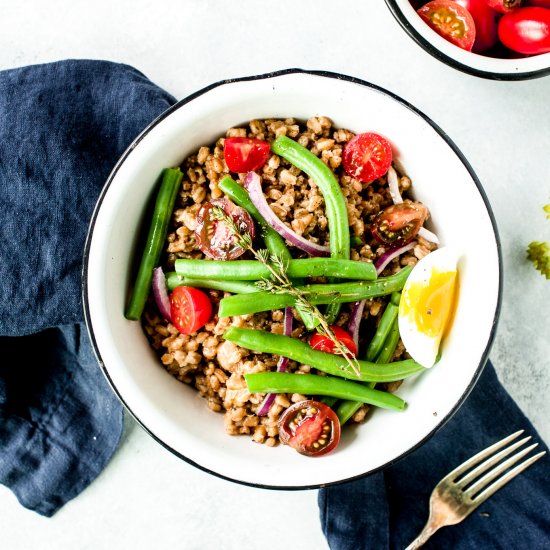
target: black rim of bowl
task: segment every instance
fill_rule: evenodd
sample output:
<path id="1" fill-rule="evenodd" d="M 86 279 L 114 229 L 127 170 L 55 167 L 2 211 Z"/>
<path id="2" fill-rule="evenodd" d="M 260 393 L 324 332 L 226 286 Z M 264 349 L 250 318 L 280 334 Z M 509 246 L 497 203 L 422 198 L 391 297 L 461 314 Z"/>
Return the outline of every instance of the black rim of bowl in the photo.
<path id="1" fill-rule="evenodd" d="M 259 75 L 223 80 L 210 85 L 177 102 L 147 126 L 128 148 L 112 170 L 100 195 L 91 218 L 84 249 L 82 277 L 82 289 L 84 316 L 89 336 L 100 367 L 111 387 L 130 414 L 152 438 L 176 456 L 201 470 L 226 480 L 253 487 L 276 490 L 304 490 L 336 485 L 359 479 L 389 467 L 416 450 L 432 437 L 453 416 L 463 403 L 477 382 L 488 359 L 489 351 L 493 343 L 501 307 L 502 293 L 502 258 L 500 240 L 494 216 L 487 197 L 473 169 L 456 145 L 439 126 L 423 113 L 403 99 L 381 87 L 354 77 L 332 72 L 293 68 Z M 92 238 L 98 214 L 104 199 L 121 165 L 143 138 L 165 118 L 194 99 L 217 87 L 233 83 L 266 79 L 283 76 L 291 74 L 305 74 L 341 80 L 367 87 L 392 99 L 408 109 L 428 123 L 450 147 L 464 165 L 474 182 L 487 210 L 492 226 L 497 250 L 499 274 L 497 302 L 490 334 L 486 346 L 476 370 L 469 384 L 449 413 L 443 417 L 434 429 L 414 445 L 397 457 L 383 465 L 358 475 L 327 483 L 285 486 L 256 483 L 230 477 L 205 467 L 182 454 L 156 436 L 126 402 L 123 396 L 113 382 L 103 361 L 95 337 L 88 302 L 88 286 L 89 256 Z"/>
<path id="2" fill-rule="evenodd" d="M 450 57 L 442 52 L 422 36 L 411 24 L 400 8 L 395 0 L 385 0 L 388 7 L 394 17 L 410 37 L 427 52 L 434 57 L 445 64 L 458 70 L 475 76 L 487 79 L 503 81 L 515 81 L 532 79 L 542 77 L 550 74 L 550 66 L 532 71 L 524 72 L 507 73 L 487 71 L 481 70 L 462 63 Z"/>

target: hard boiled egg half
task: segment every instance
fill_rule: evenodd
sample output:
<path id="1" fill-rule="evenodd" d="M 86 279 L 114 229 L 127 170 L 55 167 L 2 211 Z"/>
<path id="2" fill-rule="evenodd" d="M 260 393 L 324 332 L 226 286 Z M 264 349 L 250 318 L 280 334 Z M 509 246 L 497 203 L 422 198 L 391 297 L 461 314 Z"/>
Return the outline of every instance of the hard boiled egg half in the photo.
<path id="1" fill-rule="evenodd" d="M 455 250 L 448 247 L 443 247 L 427 255 L 418 262 L 411 272 L 403 289 L 399 307 L 398 321 L 401 338 L 406 349 L 413 359 L 426 368 L 432 367 L 438 358 L 440 343 L 448 328 L 453 313 L 457 288 L 457 270 L 458 256 Z"/>

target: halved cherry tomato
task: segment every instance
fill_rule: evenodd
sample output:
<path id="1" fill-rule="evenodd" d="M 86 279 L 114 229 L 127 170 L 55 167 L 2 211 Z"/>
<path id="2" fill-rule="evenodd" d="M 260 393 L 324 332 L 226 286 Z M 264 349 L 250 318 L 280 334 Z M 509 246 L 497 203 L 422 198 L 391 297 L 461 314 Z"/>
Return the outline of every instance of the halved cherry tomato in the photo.
<path id="1" fill-rule="evenodd" d="M 213 259 L 232 260 L 242 255 L 246 251 L 237 244 L 237 240 L 225 222 L 212 218 L 212 208 L 217 207 L 221 208 L 227 215 L 231 217 L 242 234 L 247 233 L 254 239 L 255 233 L 255 227 L 252 218 L 246 211 L 229 200 L 224 198 L 211 201 L 204 204 L 199 211 L 196 221 L 195 236 L 198 247 L 205 255 Z"/>
<path id="2" fill-rule="evenodd" d="M 224 142 L 224 157 L 228 168 L 231 172 L 242 173 L 257 170 L 265 164 L 270 154 L 270 146 L 268 142 L 259 139 L 238 137 L 226 138 Z"/>
<path id="3" fill-rule="evenodd" d="M 317 333 L 310 338 L 309 343 L 312 349 L 331 353 L 335 353 L 335 344 L 331 339 L 324 335 Z M 339 326 L 335 325 L 329 325 L 338 341 L 340 341 L 353 355 L 357 355 L 357 347 L 351 335 Z"/>
<path id="4" fill-rule="evenodd" d="M 383 137 L 375 133 L 369 132 L 356 135 L 350 140 L 345 147 L 342 160 L 344 169 L 347 174 L 363 182 L 370 182 L 380 177 L 386 173 L 391 165 L 392 157 L 392 151 L 389 142 Z"/>
<path id="5" fill-rule="evenodd" d="M 483 52 L 494 46 L 498 40 L 498 21 L 500 14 L 496 11 L 488 6 L 486 0 L 455 0 L 455 2 L 467 9 L 474 21 L 476 32 L 475 40 L 472 51 L 477 52 Z"/>
<path id="6" fill-rule="evenodd" d="M 288 408 L 279 421 L 278 426 L 280 439 L 283 444 L 287 444 L 302 454 L 315 457 L 324 455 L 334 450 L 340 440 L 340 422 L 335 412 L 324 404 L 313 400 L 305 400 L 297 403 Z"/>
<path id="7" fill-rule="evenodd" d="M 378 214 L 370 225 L 371 232 L 375 239 L 381 243 L 389 245 L 404 245 L 411 241 L 417 234 L 427 217 L 428 211 L 426 207 L 421 203 L 409 201 L 393 205 L 385 209 Z"/>
<path id="8" fill-rule="evenodd" d="M 525 0 L 485 0 L 488 6 L 493 9 L 503 14 L 512 12 L 516 10 L 521 7 Z"/>
<path id="9" fill-rule="evenodd" d="M 212 305 L 208 296 L 202 291 L 196 288 L 183 286 L 177 286 L 170 295 L 170 310 L 172 323 L 180 333 L 186 335 L 191 334 L 206 324 L 210 318 L 212 313 Z"/>
<path id="10" fill-rule="evenodd" d="M 471 52 L 475 40 L 476 30 L 474 21 L 468 10 L 453 0 L 433 0 L 416 11 L 424 21 L 437 33 L 450 42 L 459 47 Z"/>
<path id="11" fill-rule="evenodd" d="M 500 40 L 505 46 L 519 53 L 535 55 L 550 52 L 550 9 L 538 7 L 526 7 L 505 15 L 500 19 L 498 30 Z"/>

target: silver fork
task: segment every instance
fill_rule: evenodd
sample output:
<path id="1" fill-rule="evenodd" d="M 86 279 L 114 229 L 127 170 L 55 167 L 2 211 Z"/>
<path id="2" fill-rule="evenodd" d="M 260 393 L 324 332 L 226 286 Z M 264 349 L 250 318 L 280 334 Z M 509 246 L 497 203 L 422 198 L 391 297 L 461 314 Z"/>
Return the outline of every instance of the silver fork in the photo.
<path id="1" fill-rule="evenodd" d="M 530 435 L 504 448 L 525 431 L 521 430 L 514 433 L 480 452 L 453 470 L 438 483 L 431 494 L 429 518 L 422 532 L 405 550 L 413 550 L 421 546 L 441 527 L 458 524 L 498 490 L 544 455 L 544 451 L 530 457 L 510 470 L 507 470 L 515 464 L 539 444 L 537 442 L 512 454 L 532 437 Z M 505 457 L 511 456 L 499 464 Z M 487 487 L 495 479 L 497 480 Z"/>

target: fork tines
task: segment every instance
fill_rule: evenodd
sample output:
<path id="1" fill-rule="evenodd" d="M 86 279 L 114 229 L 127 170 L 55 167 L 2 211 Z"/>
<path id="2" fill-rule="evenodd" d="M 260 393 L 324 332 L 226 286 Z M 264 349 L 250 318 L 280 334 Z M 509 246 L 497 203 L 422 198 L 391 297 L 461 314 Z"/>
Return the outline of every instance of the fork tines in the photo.
<path id="1" fill-rule="evenodd" d="M 531 436 L 525 437 L 506 447 L 510 443 L 519 437 L 525 430 L 519 430 L 477 454 L 465 462 L 446 476 L 445 481 L 452 483 L 463 491 L 465 496 L 473 502 L 480 503 L 488 498 L 509 481 L 547 453 L 543 451 L 530 457 L 512 468 L 519 461 L 538 445 L 537 443 L 528 446 L 517 452 L 505 460 L 503 460 L 531 439 Z M 478 477 L 489 469 L 492 469 L 482 477 Z M 496 481 L 487 487 L 495 478 Z"/>

